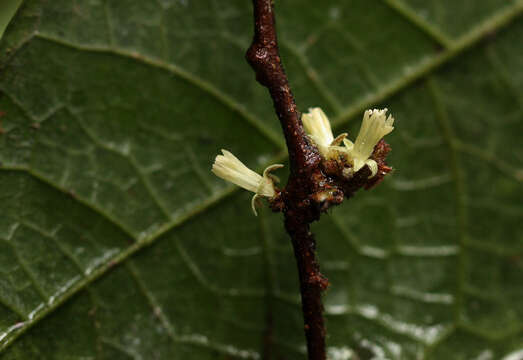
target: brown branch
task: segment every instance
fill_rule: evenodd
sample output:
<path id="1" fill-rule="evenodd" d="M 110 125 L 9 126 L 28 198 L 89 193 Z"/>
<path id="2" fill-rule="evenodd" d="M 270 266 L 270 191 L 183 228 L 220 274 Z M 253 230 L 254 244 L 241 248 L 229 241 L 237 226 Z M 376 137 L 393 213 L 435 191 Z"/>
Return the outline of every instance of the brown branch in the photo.
<path id="1" fill-rule="evenodd" d="M 275 109 L 282 125 L 289 152 L 291 172 L 299 171 L 316 167 L 320 160 L 319 155 L 315 149 L 311 147 L 306 138 L 303 128 L 287 78 L 280 59 L 275 28 L 275 22 L 272 4 L 270 0 L 253 0 L 254 9 L 255 27 L 254 39 L 246 55 L 246 59 L 255 71 L 257 80 L 263 85 L 267 87 L 273 100 Z"/>
<path id="2" fill-rule="evenodd" d="M 321 275 L 315 255 L 315 241 L 310 231 L 309 223 L 318 219 L 322 209 L 321 204 L 325 202 L 324 197 L 317 195 L 323 191 L 322 185 L 329 181 L 320 169 L 321 158 L 316 147 L 310 143 L 305 134 L 298 110 L 280 59 L 277 41 L 272 0 L 253 0 L 255 25 L 254 39 L 246 55 L 247 60 L 256 73 L 256 79 L 269 90 L 278 117 L 282 127 L 288 148 L 290 164 L 290 177 L 287 185 L 281 194 L 282 208 L 285 215 L 285 227 L 291 238 L 298 269 L 308 355 L 309 360 L 325 360 L 325 330 L 321 294 L 328 284 L 328 280 Z M 313 201 L 320 197 L 322 201 Z"/>
<path id="3" fill-rule="evenodd" d="M 268 89 L 283 130 L 288 150 L 290 163 L 290 175 L 286 187 L 274 197 L 270 199 L 271 208 L 276 211 L 283 211 L 285 218 L 285 227 L 291 238 L 298 269 L 305 331 L 309 360 L 325 360 L 325 329 L 323 316 L 322 293 L 328 286 L 328 281 L 320 272 L 315 253 L 316 247 L 315 239 L 310 231 L 310 224 L 319 219 L 321 213 L 325 211 L 331 206 L 340 204 L 344 198 L 349 198 L 360 188 L 370 189 L 382 181 L 385 175 L 391 171 L 385 161 L 391 147 L 382 139 L 375 147 L 371 158 L 377 163 L 378 171 L 370 179 L 371 169 L 365 166 L 353 174 L 353 164 L 343 156 L 333 159 L 325 159 L 321 157 L 316 147 L 305 134 L 299 113 L 280 59 L 277 41 L 272 0 L 253 0 L 254 9 L 255 31 L 253 41 L 245 57 L 256 73 L 256 79 Z"/>

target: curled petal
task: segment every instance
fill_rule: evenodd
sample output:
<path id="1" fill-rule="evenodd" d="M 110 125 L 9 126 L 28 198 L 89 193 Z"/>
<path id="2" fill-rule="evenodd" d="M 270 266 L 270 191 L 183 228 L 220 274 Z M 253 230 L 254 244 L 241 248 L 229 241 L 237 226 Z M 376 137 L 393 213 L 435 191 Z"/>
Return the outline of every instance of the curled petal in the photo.
<path id="1" fill-rule="evenodd" d="M 346 151 L 352 151 L 354 147 L 354 143 L 351 141 L 347 139 L 343 139 L 343 143 L 345 146 Z"/>
<path id="2" fill-rule="evenodd" d="M 376 161 L 371 159 L 368 159 L 365 163 L 369 168 L 371 171 L 371 175 L 368 177 L 369 179 L 373 177 L 377 174 L 378 170 L 378 165 Z"/>
<path id="3" fill-rule="evenodd" d="M 251 207 L 253 212 L 255 216 L 257 216 L 256 205 L 259 205 L 259 199 L 261 196 L 257 194 L 256 194 L 252 197 L 251 202 Z"/>
<path id="4" fill-rule="evenodd" d="M 270 174 L 271 172 L 284 167 L 284 165 L 282 164 L 274 164 L 269 166 L 264 170 L 263 175 L 263 177 L 273 177 L 274 179 L 278 179 L 276 182 L 280 182 L 278 177 L 272 174 Z"/>
<path id="5" fill-rule="evenodd" d="M 344 143 L 345 139 L 348 135 L 348 133 L 343 133 L 339 135 L 331 142 L 330 146 L 335 146 L 340 145 L 343 141 Z"/>

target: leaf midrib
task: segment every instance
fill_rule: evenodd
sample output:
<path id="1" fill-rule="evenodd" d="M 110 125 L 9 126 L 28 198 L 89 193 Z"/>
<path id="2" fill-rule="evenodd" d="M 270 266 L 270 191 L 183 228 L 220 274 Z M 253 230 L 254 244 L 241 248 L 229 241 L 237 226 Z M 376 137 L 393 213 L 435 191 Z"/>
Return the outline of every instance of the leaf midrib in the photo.
<path id="1" fill-rule="evenodd" d="M 462 53 L 478 44 L 484 36 L 509 24 L 523 12 L 523 0 L 519 0 L 513 5 L 502 10 L 485 20 L 457 39 L 444 51 L 438 55 L 426 59 L 417 65 L 413 71 L 390 82 L 379 90 L 344 109 L 332 121 L 334 127 L 339 127 L 370 106 L 383 101 L 444 65 Z M 185 214 L 164 224 L 151 234 L 138 239 L 137 241 L 75 284 L 50 306 L 37 313 L 33 320 L 28 320 L 21 326 L 4 335 L 6 339 L 0 349 L 0 353 L 6 350 L 15 340 L 57 308 L 67 300 L 106 273 L 109 269 L 122 262 L 143 248 L 150 245 L 171 230 L 181 225 L 214 206 L 235 192 L 237 188 L 229 187 L 223 191 L 215 194 Z M 238 113 L 265 136 L 281 148 L 283 144 L 280 137 L 276 135 L 248 113 L 243 106 L 227 95 L 223 94 L 213 86 L 175 65 L 167 64 L 155 59 L 125 50 L 117 50 L 106 47 L 99 48 L 71 43 L 64 40 L 37 33 L 34 36 L 74 48 L 78 50 L 104 52 L 134 60 L 149 65 L 159 67 L 187 80 L 186 76 L 191 77 L 190 81 L 218 98 L 226 105 Z M 62 188 L 39 175 L 30 169 L 21 167 L 11 168 L 3 166 L 0 170 L 14 171 L 21 171 L 64 193 L 68 193 L 67 189 Z M 109 218 L 86 200 L 78 199 L 81 204 L 97 212 L 114 224 L 114 219 Z M 287 154 L 281 153 L 268 163 L 285 161 Z M 426 33 L 426 29 L 420 28 L 418 24 L 419 29 Z M 31 37 L 23 43 L 29 43 Z"/>

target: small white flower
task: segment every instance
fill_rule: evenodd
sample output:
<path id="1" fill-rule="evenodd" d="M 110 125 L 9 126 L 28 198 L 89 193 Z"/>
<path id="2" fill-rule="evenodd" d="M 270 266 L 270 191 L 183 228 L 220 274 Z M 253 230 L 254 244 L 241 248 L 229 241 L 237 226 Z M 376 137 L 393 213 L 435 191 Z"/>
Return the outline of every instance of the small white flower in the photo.
<path id="1" fill-rule="evenodd" d="M 387 108 L 380 110 L 375 109 L 365 111 L 361 127 L 358 135 L 354 144 L 347 139 L 343 139 L 345 146 L 345 153 L 353 165 L 353 169 L 354 173 L 360 170 L 364 165 L 368 165 L 371 171 L 370 178 L 375 176 L 378 170 L 377 163 L 373 160 L 368 158 L 372 155 L 375 146 L 384 136 L 390 133 L 393 129 L 394 118 L 390 115 L 386 116 Z"/>
<path id="2" fill-rule="evenodd" d="M 310 108 L 308 113 L 302 114 L 302 120 L 305 130 L 318 148 L 319 151 L 322 156 L 327 159 L 335 159 L 338 155 L 338 146 L 347 135 L 346 133 L 340 135 L 335 139 L 333 135 L 330 123 L 324 112 L 318 107 L 314 108 Z"/>
<path id="3" fill-rule="evenodd" d="M 223 155 L 217 155 L 211 171 L 217 176 L 247 190 L 255 193 L 251 202 L 252 209 L 255 215 L 257 215 L 255 207 L 256 200 L 260 197 L 266 197 L 271 198 L 275 196 L 276 192 L 274 186 L 274 182 L 279 182 L 279 178 L 269 173 L 284 166 L 281 164 L 275 164 L 270 166 L 265 169 L 262 176 L 245 166 L 241 161 L 228 151 L 222 149 Z"/>

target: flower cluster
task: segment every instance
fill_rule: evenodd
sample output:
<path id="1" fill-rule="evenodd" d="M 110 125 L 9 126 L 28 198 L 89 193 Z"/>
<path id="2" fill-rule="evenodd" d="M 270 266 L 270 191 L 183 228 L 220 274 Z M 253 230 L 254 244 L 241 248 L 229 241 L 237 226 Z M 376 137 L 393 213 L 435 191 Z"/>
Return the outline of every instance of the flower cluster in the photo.
<path id="1" fill-rule="evenodd" d="M 348 134 L 344 133 L 334 138 L 329 120 L 320 108 L 311 108 L 308 113 L 302 114 L 302 120 L 305 129 L 312 142 L 316 145 L 322 157 L 326 160 L 335 161 L 343 167 L 342 175 L 345 179 L 349 179 L 366 165 L 370 170 L 371 174 L 368 179 L 375 177 L 378 171 L 378 163 L 371 158 L 375 147 L 382 138 L 393 130 L 394 117 L 386 115 L 387 109 L 379 110 L 375 109 L 365 111 L 360 131 L 354 143 L 347 139 Z M 262 197 L 272 200 L 276 199 L 280 192 L 274 185 L 280 180 L 270 172 L 284 166 L 280 164 L 269 165 L 261 175 L 250 169 L 230 152 L 222 149 L 222 155 L 217 156 L 212 167 L 212 172 L 219 177 L 254 193 L 251 203 L 253 213 L 257 215 L 256 208 L 257 200 Z M 322 196 L 327 196 L 325 192 L 321 192 Z M 320 202 L 326 200 L 320 198 Z"/>
<path id="2" fill-rule="evenodd" d="M 337 160 L 348 163 L 352 166 L 351 172 L 356 173 L 367 164 L 371 172 L 370 179 L 377 174 L 378 166 L 376 162 L 370 158 L 377 143 L 386 135 L 390 133 L 393 129 L 394 118 L 390 115 L 386 115 L 387 109 L 379 110 L 375 109 L 365 111 L 361 127 L 358 135 L 354 143 L 347 139 L 347 134 L 344 133 L 334 138 L 328 118 L 320 108 L 311 108 L 308 113 L 302 114 L 302 120 L 306 131 L 311 139 L 318 148 L 321 154 L 325 159 L 332 160 Z M 344 146 L 339 146 L 342 142 Z"/>

